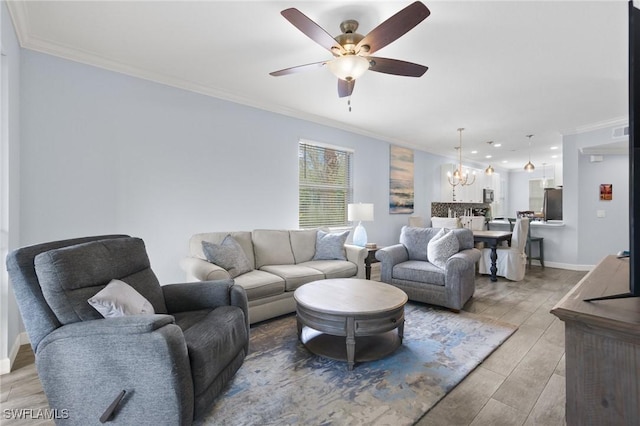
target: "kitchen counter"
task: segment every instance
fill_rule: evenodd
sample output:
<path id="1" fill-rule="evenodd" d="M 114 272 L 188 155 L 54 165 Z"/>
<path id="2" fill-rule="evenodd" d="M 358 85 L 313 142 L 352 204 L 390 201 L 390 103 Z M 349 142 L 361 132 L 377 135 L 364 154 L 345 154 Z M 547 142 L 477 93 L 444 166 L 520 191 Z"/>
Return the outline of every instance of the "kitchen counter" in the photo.
<path id="1" fill-rule="evenodd" d="M 536 221 L 538 220 L 529 222 L 532 228 L 545 227 L 551 228 L 560 227 L 564 227 L 565 225 L 563 221 Z M 495 225 L 498 226 L 500 225 L 509 226 L 509 222 L 506 220 L 493 220 L 488 222 L 490 227 Z"/>

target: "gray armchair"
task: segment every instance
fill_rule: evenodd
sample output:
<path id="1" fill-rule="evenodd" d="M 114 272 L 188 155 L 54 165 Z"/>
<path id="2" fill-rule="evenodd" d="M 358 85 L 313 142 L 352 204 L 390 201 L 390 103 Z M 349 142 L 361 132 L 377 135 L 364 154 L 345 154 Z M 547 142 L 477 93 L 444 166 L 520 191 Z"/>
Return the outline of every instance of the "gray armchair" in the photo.
<path id="1" fill-rule="evenodd" d="M 207 411 L 215 398 L 240 367 L 248 351 L 249 328 L 246 293 L 244 289 L 227 280 L 161 286 L 151 269 L 143 240 L 122 235 L 111 235 L 53 242 L 18 249 L 7 255 L 7 268 L 36 360 L 36 367 L 51 409 L 57 409 L 59 424 L 96 425 L 101 417 L 113 424 L 189 424 Z M 104 319 L 86 300 L 106 286 L 111 279 L 119 279 L 130 285 L 152 304 L 155 313 Z"/>
<path id="2" fill-rule="evenodd" d="M 406 292 L 410 300 L 418 301 L 450 308 L 458 312 L 473 295 L 475 290 L 475 265 L 482 255 L 474 246 L 473 232 L 468 229 L 453 229 L 459 244 L 459 252 L 448 258 L 443 270 L 428 261 L 427 254 L 428 243 L 438 232 L 441 228 L 421 228 L 404 226 L 401 232 L 399 244 L 383 248 L 376 252 L 376 257 L 381 263 L 381 281 L 395 286 Z"/>

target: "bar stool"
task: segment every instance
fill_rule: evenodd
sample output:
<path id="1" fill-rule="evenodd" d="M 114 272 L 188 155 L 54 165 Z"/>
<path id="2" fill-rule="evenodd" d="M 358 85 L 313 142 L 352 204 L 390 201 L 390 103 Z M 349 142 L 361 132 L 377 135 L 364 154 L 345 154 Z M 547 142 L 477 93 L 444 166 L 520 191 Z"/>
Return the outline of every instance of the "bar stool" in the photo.
<path id="1" fill-rule="evenodd" d="M 543 237 L 532 237 L 531 234 L 530 227 L 529 229 L 526 248 L 526 252 L 528 260 L 528 265 L 530 268 L 533 260 L 539 260 L 543 269 L 544 267 L 544 256 L 543 241 Z M 534 258 L 531 254 L 531 243 L 538 243 L 538 256 Z"/>

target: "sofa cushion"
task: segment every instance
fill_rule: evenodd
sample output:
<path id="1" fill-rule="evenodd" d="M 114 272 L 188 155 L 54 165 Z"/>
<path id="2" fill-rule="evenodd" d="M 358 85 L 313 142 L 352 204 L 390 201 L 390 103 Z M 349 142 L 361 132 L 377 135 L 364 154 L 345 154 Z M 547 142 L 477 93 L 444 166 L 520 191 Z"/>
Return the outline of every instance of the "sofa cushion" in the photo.
<path id="1" fill-rule="evenodd" d="M 309 261 L 314 257 L 316 248 L 316 239 L 318 231 L 316 228 L 311 230 L 290 230 L 290 241 L 296 265 L 303 262 Z"/>
<path id="2" fill-rule="evenodd" d="M 231 235 L 238 243 L 242 248 L 244 253 L 252 267 L 255 267 L 255 261 L 253 245 L 251 236 L 251 232 L 243 231 L 237 232 L 216 232 L 195 234 L 191 238 L 189 244 L 190 255 L 200 259 L 207 260 L 203 252 L 202 241 L 207 241 L 216 244 L 221 244 L 227 235 Z"/>
<path id="3" fill-rule="evenodd" d="M 265 271 L 257 270 L 253 270 L 235 278 L 234 282 L 244 288 L 247 294 L 248 301 L 281 294 L 285 292 L 285 282 L 283 278 Z"/>
<path id="4" fill-rule="evenodd" d="M 327 260 L 313 260 L 311 261 L 302 263 L 300 266 L 304 266 L 315 269 L 323 273 L 326 279 L 339 278 L 347 278 L 354 277 L 357 273 L 357 266 L 353 263 L 349 261 Z"/>
<path id="5" fill-rule="evenodd" d="M 240 245 L 231 235 L 227 235 L 223 240 L 221 244 L 217 244 L 206 241 L 202 241 L 203 251 L 207 260 L 225 269 L 233 279 L 234 278 L 244 273 L 251 271 L 253 268 Z"/>
<path id="6" fill-rule="evenodd" d="M 266 265 L 261 268 L 261 270 L 267 272 L 280 276 L 285 282 L 285 291 L 293 291 L 302 285 L 313 281 L 320 280 L 325 278 L 324 274 L 318 270 L 306 266 L 298 265 Z"/>
<path id="7" fill-rule="evenodd" d="M 346 260 L 344 246 L 347 238 L 350 231 L 347 231 L 335 233 L 328 233 L 318 229 L 316 240 L 315 253 L 313 260 Z"/>
<path id="8" fill-rule="evenodd" d="M 132 287 L 124 282 L 119 280 L 114 279 L 109 282 L 106 287 L 101 290 L 95 295 L 88 299 L 88 303 L 93 307 L 105 318 L 113 318 L 131 315 L 148 314 L 155 314 L 154 310 L 150 302 Z"/>
<path id="9" fill-rule="evenodd" d="M 288 230 L 253 230 L 252 237 L 256 262 L 256 269 L 260 269 L 266 265 L 291 265 L 296 264 L 291 246 L 289 232 Z"/>
<path id="10" fill-rule="evenodd" d="M 205 392 L 226 366 L 242 351 L 247 339 L 246 319 L 242 310 L 236 306 L 222 306 L 212 310 L 186 312 L 173 315 L 177 325 L 182 327 L 190 361 L 195 397 Z"/>
<path id="11" fill-rule="evenodd" d="M 414 260 L 411 260 L 394 265 L 392 272 L 392 279 L 404 280 L 443 286 L 445 285 L 445 275 L 443 270 L 428 262 Z"/>
<path id="12" fill-rule="evenodd" d="M 457 236 L 452 232 L 454 231 L 442 227 L 435 236 L 428 242 L 427 253 L 428 261 L 438 267 L 444 269 L 448 259 L 459 251 L 459 242 Z"/>
<path id="13" fill-rule="evenodd" d="M 403 226 L 400 237 L 399 242 L 404 245 L 407 250 L 410 260 L 415 260 L 428 261 L 427 252 L 427 247 L 429 240 L 435 236 L 440 229 L 434 228 L 424 228 Z"/>

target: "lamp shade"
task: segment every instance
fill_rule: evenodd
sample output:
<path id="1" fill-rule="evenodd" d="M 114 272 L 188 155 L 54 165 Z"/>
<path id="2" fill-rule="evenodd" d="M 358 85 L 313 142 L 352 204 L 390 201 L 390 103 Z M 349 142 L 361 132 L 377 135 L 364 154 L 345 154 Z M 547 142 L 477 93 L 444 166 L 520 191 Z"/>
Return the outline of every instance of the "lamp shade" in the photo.
<path id="1" fill-rule="evenodd" d="M 332 73 L 340 79 L 347 81 L 354 80 L 358 78 L 368 70 L 370 65 L 368 60 L 363 57 L 355 55 L 344 55 L 327 62 L 327 66 Z"/>
<path id="2" fill-rule="evenodd" d="M 356 204 L 348 204 L 348 221 L 374 221 L 374 205 L 371 203 L 358 203 Z"/>

